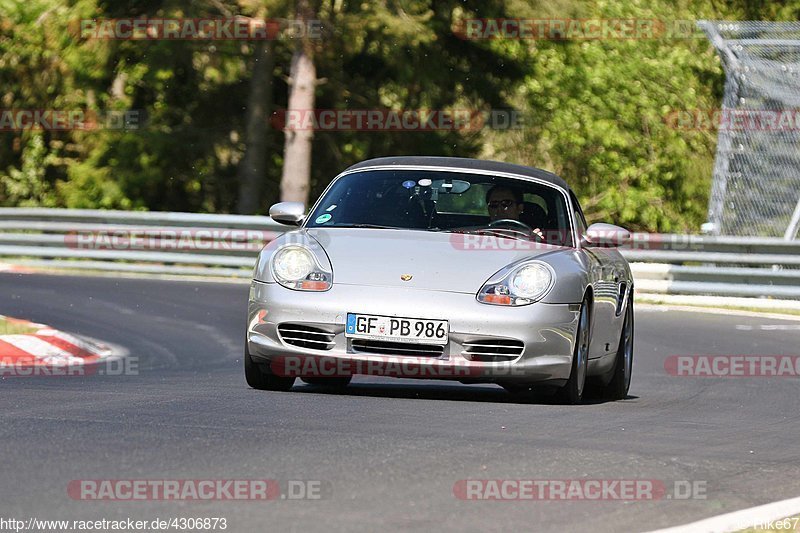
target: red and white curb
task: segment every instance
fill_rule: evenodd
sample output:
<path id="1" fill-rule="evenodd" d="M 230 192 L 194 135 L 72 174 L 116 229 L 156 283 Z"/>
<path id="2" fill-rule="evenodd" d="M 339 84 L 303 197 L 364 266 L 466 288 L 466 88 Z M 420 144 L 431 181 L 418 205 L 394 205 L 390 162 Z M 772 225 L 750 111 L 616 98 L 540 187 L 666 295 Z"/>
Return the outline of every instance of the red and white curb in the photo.
<path id="1" fill-rule="evenodd" d="M 27 268 L 23 266 L 14 264 L 6 263 L 0 263 L 0 272 L 4 272 L 24 274 L 32 273 L 36 272 L 33 269 Z"/>
<path id="2" fill-rule="evenodd" d="M 46 325 L 0 315 L 6 322 L 34 330 L 30 333 L 10 334 L 0 335 L 0 377 L 37 374 L 28 370 L 39 368 L 68 368 L 73 369 L 92 366 L 126 355 L 121 348 L 85 337 L 59 331 Z"/>

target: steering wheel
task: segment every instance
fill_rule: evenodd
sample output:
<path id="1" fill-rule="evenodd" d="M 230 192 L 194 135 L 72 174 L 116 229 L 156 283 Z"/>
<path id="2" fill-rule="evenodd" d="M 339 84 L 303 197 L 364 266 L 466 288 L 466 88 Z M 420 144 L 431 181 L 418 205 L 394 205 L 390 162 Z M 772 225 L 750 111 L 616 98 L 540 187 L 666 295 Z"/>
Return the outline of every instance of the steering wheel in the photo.
<path id="1" fill-rule="evenodd" d="M 511 219 L 499 219 L 488 224 L 488 227 L 495 227 L 504 225 L 517 226 L 529 232 L 533 232 L 533 228 L 522 222 L 517 220 Z"/>
<path id="2" fill-rule="evenodd" d="M 535 237 L 537 241 L 544 242 L 544 238 L 543 235 L 539 229 L 535 229 L 520 221 L 512 219 L 499 219 L 488 224 L 489 229 L 501 226 L 512 226 L 507 228 L 510 232 L 520 233 L 517 227 L 524 231 L 526 236 L 531 236 Z"/>

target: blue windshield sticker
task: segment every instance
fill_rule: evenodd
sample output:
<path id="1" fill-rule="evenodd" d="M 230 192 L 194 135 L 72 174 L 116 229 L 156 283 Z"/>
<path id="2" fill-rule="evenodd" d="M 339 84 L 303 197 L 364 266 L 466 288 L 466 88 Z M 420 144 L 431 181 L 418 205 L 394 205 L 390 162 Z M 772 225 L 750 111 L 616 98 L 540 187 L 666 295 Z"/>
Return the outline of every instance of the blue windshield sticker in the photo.
<path id="1" fill-rule="evenodd" d="M 402 183 L 403 187 L 409 189 L 415 186 L 416 184 L 416 182 L 412 180 L 407 180 Z"/>
<path id="2" fill-rule="evenodd" d="M 322 224 L 329 221 L 332 217 L 332 215 L 327 213 L 326 213 L 319 216 L 315 219 L 315 223 Z"/>

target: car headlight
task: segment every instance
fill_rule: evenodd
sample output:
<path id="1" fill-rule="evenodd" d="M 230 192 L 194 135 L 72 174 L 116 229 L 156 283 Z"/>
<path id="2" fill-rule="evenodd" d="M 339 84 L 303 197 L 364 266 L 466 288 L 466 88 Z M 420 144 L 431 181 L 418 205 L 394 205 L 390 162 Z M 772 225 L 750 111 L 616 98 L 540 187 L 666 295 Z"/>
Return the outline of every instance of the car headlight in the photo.
<path id="1" fill-rule="evenodd" d="M 304 246 L 290 245 L 280 249 L 272 256 L 271 267 L 273 276 L 278 283 L 290 289 L 312 291 L 325 291 L 331 287 L 332 279 L 332 273 L 324 269 L 319 263 L 312 252 Z"/>
<path id="2" fill-rule="evenodd" d="M 478 301 L 488 304 L 518 306 L 531 304 L 543 298 L 553 286 L 555 275 L 551 267 L 543 262 L 531 261 L 500 271 L 483 285 L 477 296 Z"/>
<path id="3" fill-rule="evenodd" d="M 549 269 L 541 264 L 536 263 L 523 266 L 511 276 L 510 284 L 512 293 L 520 297 L 530 299 L 536 299 L 544 293 L 549 287 L 552 280 L 552 276 Z"/>

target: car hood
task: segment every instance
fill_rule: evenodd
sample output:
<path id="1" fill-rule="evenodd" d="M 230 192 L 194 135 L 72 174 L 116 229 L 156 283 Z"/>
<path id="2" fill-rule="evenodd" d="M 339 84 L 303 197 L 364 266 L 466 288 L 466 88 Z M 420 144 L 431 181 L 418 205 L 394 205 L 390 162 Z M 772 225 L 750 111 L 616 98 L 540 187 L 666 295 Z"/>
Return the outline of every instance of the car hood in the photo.
<path id="1" fill-rule="evenodd" d="M 563 249 L 562 247 L 532 243 L 514 239 L 440 232 L 361 228 L 312 228 L 306 233 L 318 241 L 327 254 L 332 264 L 334 284 L 386 286 L 468 293 L 476 293 L 495 272 L 512 263 L 528 258 L 537 257 Z M 400 278 L 405 275 L 413 276 L 407 282 Z"/>

